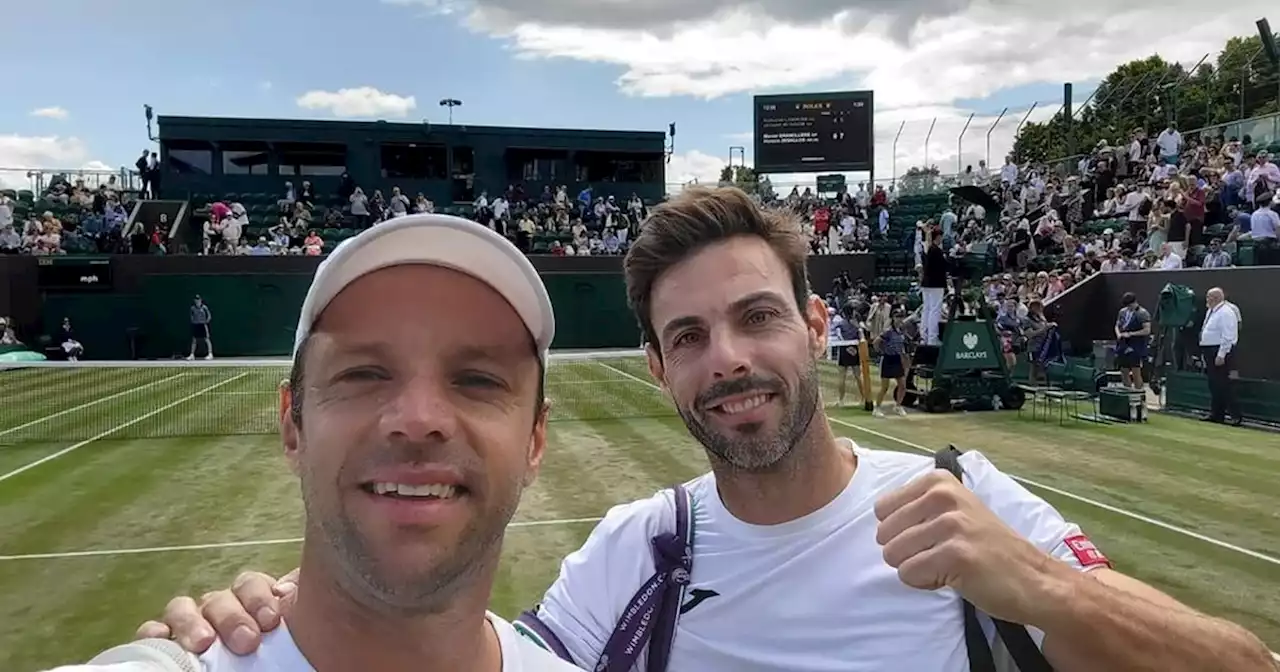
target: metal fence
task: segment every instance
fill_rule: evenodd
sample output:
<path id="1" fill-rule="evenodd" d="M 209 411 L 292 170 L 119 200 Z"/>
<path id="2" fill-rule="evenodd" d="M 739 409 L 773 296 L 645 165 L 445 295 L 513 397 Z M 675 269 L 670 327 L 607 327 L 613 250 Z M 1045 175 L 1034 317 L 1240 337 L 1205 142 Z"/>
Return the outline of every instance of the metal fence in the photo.
<path id="1" fill-rule="evenodd" d="M 1193 129 L 1182 133 L 1184 140 L 1199 138 L 1235 138 L 1242 141 L 1247 135 L 1251 141 L 1251 145 L 1264 147 L 1280 140 L 1280 112 L 1266 115 Z M 1051 169 L 1064 175 L 1076 175 L 1079 171 L 1079 162 L 1088 154 L 1077 154 L 1071 156 L 1054 159 L 1046 162 Z"/>
<path id="2" fill-rule="evenodd" d="M 136 171 L 124 168 L 116 170 L 25 168 L 14 168 L 0 167 L 0 189 L 17 191 L 29 190 L 39 197 L 60 177 L 72 184 L 82 182 L 88 189 L 111 183 L 113 179 L 117 189 L 124 190 L 138 190 L 141 186 L 141 181 Z"/>

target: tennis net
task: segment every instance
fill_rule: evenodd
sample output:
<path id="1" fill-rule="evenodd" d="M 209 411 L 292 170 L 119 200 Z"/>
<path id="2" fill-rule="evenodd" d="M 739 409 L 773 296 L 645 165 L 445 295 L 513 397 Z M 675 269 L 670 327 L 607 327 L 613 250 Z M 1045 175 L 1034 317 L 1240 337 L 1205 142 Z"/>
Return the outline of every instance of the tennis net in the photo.
<path id="1" fill-rule="evenodd" d="M 40 362 L 0 364 L 0 446 L 44 442 L 268 434 L 278 431 L 278 389 L 289 374 L 288 360 L 196 361 Z M 652 382 L 642 350 L 551 353 L 548 365 L 546 393 L 551 403 L 551 421 L 593 421 L 674 415 L 675 411 L 664 393 Z"/>

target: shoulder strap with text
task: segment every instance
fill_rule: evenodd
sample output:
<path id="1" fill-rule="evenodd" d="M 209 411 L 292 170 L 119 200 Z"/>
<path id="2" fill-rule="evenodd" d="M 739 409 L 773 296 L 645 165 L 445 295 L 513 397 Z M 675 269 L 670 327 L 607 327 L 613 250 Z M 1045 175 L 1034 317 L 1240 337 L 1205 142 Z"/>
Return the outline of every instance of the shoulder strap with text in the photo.
<path id="1" fill-rule="evenodd" d="M 624 610 L 599 659 L 591 669 L 595 672 L 631 672 L 641 653 L 648 646 L 647 672 L 665 672 L 670 656 L 680 610 L 692 572 L 693 536 L 692 500 L 684 486 L 673 487 L 677 530 L 657 535 L 650 540 L 656 571 L 635 594 Z M 534 610 L 524 612 L 516 621 L 516 627 L 567 662 L 577 664 L 561 641 L 537 616 Z"/>

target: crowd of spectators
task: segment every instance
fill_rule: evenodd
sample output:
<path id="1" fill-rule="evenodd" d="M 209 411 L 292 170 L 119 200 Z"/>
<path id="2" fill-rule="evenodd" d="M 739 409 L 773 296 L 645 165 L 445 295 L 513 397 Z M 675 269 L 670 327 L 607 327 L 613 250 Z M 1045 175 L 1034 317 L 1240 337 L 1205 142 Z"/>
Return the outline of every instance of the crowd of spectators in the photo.
<path id="1" fill-rule="evenodd" d="M 807 186 L 803 191 L 793 186 L 788 196 L 771 204 L 798 215 L 804 223 L 810 236 L 810 254 L 818 255 L 860 253 L 869 252 L 873 236 L 883 237 L 888 229 L 888 209 L 896 202 L 892 185 L 886 190 L 882 185 L 875 185 L 869 191 L 866 183 L 860 183 L 856 191 L 841 190 L 832 198 L 822 198 Z"/>
<path id="2" fill-rule="evenodd" d="M 1250 151 L 1250 139 L 1218 138 L 1184 140 L 1172 124 L 1152 139 L 1143 130 L 1135 130 L 1124 143 L 1101 142 L 1079 162 L 1077 175 L 1055 175 L 1042 166 L 1019 166 L 1010 161 L 989 181 L 988 190 L 1003 206 L 998 223 L 986 227 L 970 216 L 961 217 L 961 228 L 955 242 L 960 250 L 979 242 L 996 242 L 1000 247 L 1003 268 L 1018 272 L 1034 265 L 1038 255 L 1060 256 L 1049 273 L 1067 273 L 1077 281 L 1093 272 L 1230 266 L 1239 241 L 1252 239 L 1263 257 L 1275 246 L 1280 172 L 1266 150 Z"/>
<path id="3" fill-rule="evenodd" d="M 1102 142 L 1079 163 L 1077 174 L 1060 175 L 1043 165 L 1015 164 L 1011 157 L 995 175 L 980 166 L 977 172 L 966 171 L 971 185 L 977 186 L 999 206 L 998 216 L 990 217 L 982 204 L 959 202 L 936 219 L 920 221 L 913 249 L 918 263 L 927 231 L 941 229 L 947 254 L 955 260 L 995 250 L 997 272 L 982 279 L 983 287 L 1004 286 L 1007 296 L 1047 300 L 1096 272 L 1231 266 L 1239 240 L 1252 240 L 1258 251 L 1258 263 L 1266 263 L 1276 245 L 1279 203 L 1280 171 L 1265 150 L 1251 152 L 1249 138 L 1185 142 L 1172 124 L 1151 140 L 1142 130 L 1134 131 L 1125 144 Z M 983 292 L 993 301 L 998 293 L 989 289 Z"/>
<path id="4" fill-rule="evenodd" d="M 1040 353 L 1055 324 L 1045 316 L 1045 305 L 1096 272 L 1232 267 L 1240 241 L 1252 240 L 1257 264 L 1280 264 L 1276 242 L 1280 221 L 1280 172 L 1266 148 L 1254 148 L 1249 138 L 1200 138 L 1185 141 L 1172 124 L 1153 137 L 1138 129 L 1118 143 L 1100 142 L 1069 175 L 1042 164 L 1016 164 L 1010 156 L 996 173 L 983 164 L 965 171 L 958 183 L 965 198 L 950 196 L 942 214 L 917 220 L 912 237 L 904 242 L 919 273 L 931 232 L 939 231 L 953 279 L 948 308 L 994 320 L 1011 365 L 1021 353 Z M 812 221 L 814 254 L 858 252 L 889 231 L 888 220 L 896 202 L 890 190 L 860 186 L 857 192 L 840 194 L 832 203 L 795 190 L 781 203 Z M 893 314 L 909 315 L 915 293 L 874 292 L 861 283 L 841 281 L 827 299 L 839 310 L 854 314 L 876 334 Z M 984 272 L 973 278 L 966 263 L 985 259 Z M 908 316 L 905 325 L 909 331 L 919 316 Z"/>
<path id="5" fill-rule="evenodd" d="M 201 254 L 279 255 L 321 255 L 329 250 L 319 232 L 324 229 L 360 230 L 408 214 L 436 212 L 436 204 L 420 192 L 412 199 L 397 186 L 391 187 L 389 197 L 375 187 L 370 195 L 348 175 L 344 175 L 335 199 L 327 199 L 328 206 L 322 204 L 310 182 L 302 182 L 299 188 L 287 181 L 278 204 L 278 221 L 250 236 L 250 216 L 241 203 L 216 202 L 211 204 L 203 225 Z M 646 214 L 647 206 L 634 194 L 623 204 L 614 195 L 595 196 L 592 188 L 586 188 L 571 200 L 564 185 L 554 191 L 547 185 L 538 195 L 529 195 L 518 183 L 491 197 L 489 191 L 482 191 L 465 211 L 451 210 L 451 214 L 467 216 L 510 238 L 525 253 L 543 253 L 561 256 L 622 255 Z"/>
<path id="6" fill-rule="evenodd" d="M 114 176 L 94 188 L 86 186 L 83 180 L 70 181 L 65 175 L 54 176 L 40 200 L 58 211 L 21 208 L 15 197 L 17 192 L 0 192 L 0 253 L 46 256 L 73 253 L 110 253 L 127 251 L 127 241 L 122 240 L 122 233 L 136 195 L 120 188 Z"/>

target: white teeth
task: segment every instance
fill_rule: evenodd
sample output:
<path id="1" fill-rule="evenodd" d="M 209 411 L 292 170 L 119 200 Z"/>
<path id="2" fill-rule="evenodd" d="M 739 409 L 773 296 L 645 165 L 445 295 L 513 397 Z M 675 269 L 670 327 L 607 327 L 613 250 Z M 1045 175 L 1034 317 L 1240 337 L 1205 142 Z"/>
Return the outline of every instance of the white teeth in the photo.
<path id="1" fill-rule="evenodd" d="M 390 483 L 375 483 L 372 488 L 375 494 L 384 495 L 393 493 L 402 497 L 430 497 L 444 499 L 453 498 L 457 493 L 457 488 L 452 485 L 443 484 L 413 485 Z"/>
<path id="2" fill-rule="evenodd" d="M 730 414 L 736 414 L 751 410 L 763 404 L 768 400 L 768 396 L 763 394 L 741 400 L 730 402 L 720 405 L 720 410 L 725 413 Z"/>

